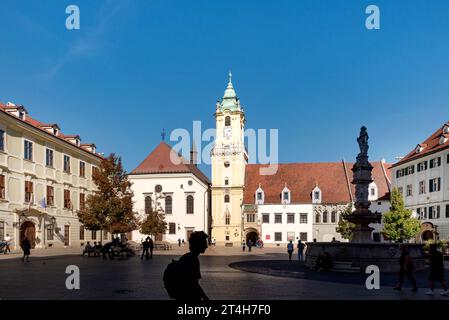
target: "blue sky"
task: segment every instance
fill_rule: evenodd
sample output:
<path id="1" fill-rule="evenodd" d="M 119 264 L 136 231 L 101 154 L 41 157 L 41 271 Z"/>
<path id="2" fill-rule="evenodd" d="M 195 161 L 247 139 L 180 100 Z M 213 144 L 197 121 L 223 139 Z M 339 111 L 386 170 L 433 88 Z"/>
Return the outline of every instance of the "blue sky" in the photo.
<path id="1" fill-rule="evenodd" d="M 1 0 L 0 101 L 24 104 L 32 116 L 44 122 L 57 122 L 66 134 L 80 134 L 84 142 L 96 142 L 99 151 L 107 153 L 114 152 L 122 156 L 127 170 L 132 171 L 161 140 L 160 133 L 163 127 L 168 131 L 178 128 L 192 129 L 192 120 L 201 120 L 204 128 L 214 128 L 215 101 L 222 97 L 227 81 L 228 70 L 232 70 L 234 86 L 246 110 L 248 128 L 279 128 L 279 156 L 281 162 L 353 161 L 358 151 L 356 140 L 360 126 L 367 125 L 370 136 L 370 158 L 375 161 L 383 157 L 392 163 L 397 156 L 404 155 L 449 119 L 449 2 L 444 0 L 420 1 L 366 1 L 354 0 L 264 1 L 260 0 L 194 1 L 52 1 L 38 2 Z M 81 12 L 81 30 L 69 32 L 65 27 L 65 7 L 70 4 L 78 5 Z M 365 7 L 370 4 L 379 5 L 381 12 L 381 30 L 370 31 L 365 28 Z"/>

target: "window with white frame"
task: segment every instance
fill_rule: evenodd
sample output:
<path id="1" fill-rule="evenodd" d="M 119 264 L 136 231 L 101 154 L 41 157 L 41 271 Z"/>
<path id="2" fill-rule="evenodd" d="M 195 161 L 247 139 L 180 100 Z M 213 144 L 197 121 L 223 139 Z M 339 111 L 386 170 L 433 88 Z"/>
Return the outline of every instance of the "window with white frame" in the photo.
<path id="1" fill-rule="evenodd" d="M 33 161 L 33 143 L 31 141 L 25 140 L 24 143 L 24 159 L 26 160 Z"/>
<path id="2" fill-rule="evenodd" d="M 0 151 L 5 151 L 5 131 L 0 129 Z"/>
<path id="3" fill-rule="evenodd" d="M 300 224 L 307 224 L 308 222 L 308 217 L 307 213 L 301 213 L 300 216 Z"/>
<path id="4" fill-rule="evenodd" d="M 432 159 L 429 161 L 429 167 L 431 168 L 435 168 L 440 166 L 441 164 L 441 157 L 437 157 Z"/>
<path id="5" fill-rule="evenodd" d="M 275 222 L 273 223 L 277 224 L 281 224 L 282 222 L 282 214 L 278 213 L 276 213 L 275 216 Z"/>
<path id="6" fill-rule="evenodd" d="M 247 219 L 247 223 L 255 223 L 255 214 L 248 214 L 246 215 Z"/>
<path id="7" fill-rule="evenodd" d="M 262 223 L 268 223 L 270 222 L 269 215 L 270 214 L 262 214 Z"/>
<path id="8" fill-rule="evenodd" d="M 64 155 L 63 158 L 63 171 L 66 173 L 70 173 L 70 156 L 66 155 Z"/>
<path id="9" fill-rule="evenodd" d="M 429 220 L 430 219 L 439 219 L 440 217 L 440 206 L 438 205 L 434 206 L 430 206 L 428 209 Z"/>
<path id="10" fill-rule="evenodd" d="M 419 181 L 419 194 L 425 194 L 426 192 L 426 190 L 425 185 L 426 187 L 425 181 Z"/>
<path id="11" fill-rule="evenodd" d="M 303 242 L 307 242 L 308 240 L 308 236 L 307 232 L 300 232 L 300 240 Z"/>
<path id="12" fill-rule="evenodd" d="M 406 186 L 406 196 L 409 197 L 413 195 L 413 192 L 412 185 L 410 184 Z"/>
<path id="13" fill-rule="evenodd" d="M 441 178 L 435 178 L 430 180 L 429 181 L 429 192 L 435 192 L 440 191 L 441 182 Z"/>
<path id="14" fill-rule="evenodd" d="M 279 242 L 282 241 L 282 233 L 280 232 L 275 232 L 274 235 L 275 241 Z"/>
<path id="15" fill-rule="evenodd" d="M 322 193 L 319 187 L 317 185 L 312 191 L 312 203 L 321 203 L 322 199 Z"/>
<path id="16" fill-rule="evenodd" d="M 287 223 L 290 224 L 294 224 L 295 222 L 295 214 L 293 213 L 288 213 L 287 216 Z"/>
<path id="17" fill-rule="evenodd" d="M 49 167 L 53 167 L 54 165 L 54 151 L 52 149 L 46 148 L 46 166 Z"/>

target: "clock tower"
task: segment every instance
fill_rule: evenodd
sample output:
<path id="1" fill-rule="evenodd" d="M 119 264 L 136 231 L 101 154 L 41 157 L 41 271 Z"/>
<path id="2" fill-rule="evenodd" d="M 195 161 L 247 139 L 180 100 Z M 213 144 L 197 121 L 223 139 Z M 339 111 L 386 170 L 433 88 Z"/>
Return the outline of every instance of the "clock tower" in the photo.
<path id="1" fill-rule="evenodd" d="M 216 105 L 216 135 L 215 144 L 211 154 L 212 164 L 212 234 L 211 238 L 216 240 L 217 244 L 226 245 L 240 245 L 242 240 L 242 206 L 245 178 L 245 171 L 248 160 L 244 139 L 245 119 L 245 115 L 242 107 L 233 87 L 231 72 L 229 75 L 229 81 L 223 97 Z"/>

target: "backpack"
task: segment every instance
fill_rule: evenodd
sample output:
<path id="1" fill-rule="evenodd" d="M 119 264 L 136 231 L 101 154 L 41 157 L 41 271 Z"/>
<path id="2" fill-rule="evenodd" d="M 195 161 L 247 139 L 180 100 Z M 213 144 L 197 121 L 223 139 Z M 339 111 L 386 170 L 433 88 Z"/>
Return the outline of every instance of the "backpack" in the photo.
<path id="1" fill-rule="evenodd" d="M 184 265 L 181 261 L 177 260 L 172 260 L 172 262 L 168 264 L 164 272 L 163 279 L 164 286 L 170 298 L 175 299 L 179 298 L 181 291 L 185 288 L 183 279 L 183 275 L 185 271 L 184 269 Z"/>

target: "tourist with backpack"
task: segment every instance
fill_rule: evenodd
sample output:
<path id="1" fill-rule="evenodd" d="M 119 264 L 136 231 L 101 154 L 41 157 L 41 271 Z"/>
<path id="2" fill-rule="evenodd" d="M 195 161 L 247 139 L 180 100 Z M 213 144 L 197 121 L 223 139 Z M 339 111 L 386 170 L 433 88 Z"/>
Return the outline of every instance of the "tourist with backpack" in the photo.
<path id="1" fill-rule="evenodd" d="M 167 267 L 164 273 L 163 279 L 164 285 L 170 297 L 179 301 L 185 301 L 196 302 L 209 299 L 202 288 L 199 283 L 201 276 L 199 259 L 199 255 L 205 252 L 208 247 L 208 243 L 207 241 L 208 235 L 202 231 L 197 232 L 193 232 L 189 239 L 189 248 L 190 252 L 184 255 L 177 261 L 173 260 Z"/>
<path id="2" fill-rule="evenodd" d="M 292 254 L 294 250 L 294 247 L 291 239 L 287 246 L 288 253 L 289 257 L 289 262 L 292 262 Z"/>
<path id="3" fill-rule="evenodd" d="M 304 258 L 303 253 L 305 248 L 305 244 L 300 240 L 299 239 L 297 244 L 298 254 L 298 260 L 300 263 L 304 261 Z"/>

